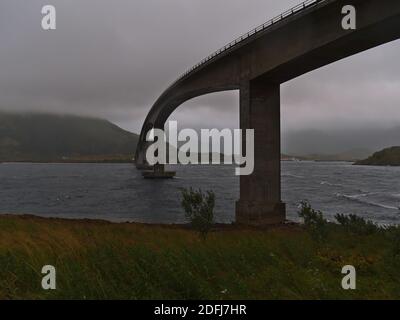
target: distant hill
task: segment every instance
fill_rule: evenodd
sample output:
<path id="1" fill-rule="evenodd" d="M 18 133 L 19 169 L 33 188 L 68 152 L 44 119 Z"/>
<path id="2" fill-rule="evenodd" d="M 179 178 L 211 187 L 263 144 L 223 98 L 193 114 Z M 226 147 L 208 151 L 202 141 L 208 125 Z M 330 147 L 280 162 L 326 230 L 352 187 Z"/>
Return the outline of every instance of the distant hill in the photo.
<path id="1" fill-rule="evenodd" d="M 400 147 L 391 147 L 375 153 L 370 157 L 364 160 L 356 162 L 355 164 L 358 165 L 365 165 L 386 166 L 400 166 Z"/>
<path id="2" fill-rule="evenodd" d="M 297 156 L 298 159 L 305 160 L 329 161 L 356 161 L 367 158 L 371 153 L 371 151 L 366 149 L 352 149 L 344 152 L 339 153 L 335 154 L 312 154 L 301 156 Z"/>
<path id="3" fill-rule="evenodd" d="M 108 121 L 102 119 L 74 116 L 31 113 L 10 113 L 0 112 L 0 161 L 32 161 L 36 162 L 83 161 L 97 162 L 102 161 L 123 161 L 132 158 L 138 141 L 138 136 L 122 129 Z"/>

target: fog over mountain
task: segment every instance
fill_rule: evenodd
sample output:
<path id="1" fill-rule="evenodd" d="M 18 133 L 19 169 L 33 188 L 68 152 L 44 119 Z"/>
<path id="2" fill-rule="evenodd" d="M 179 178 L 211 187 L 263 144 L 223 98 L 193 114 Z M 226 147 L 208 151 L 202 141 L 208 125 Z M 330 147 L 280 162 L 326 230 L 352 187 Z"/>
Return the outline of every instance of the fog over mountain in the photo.
<path id="1" fill-rule="evenodd" d="M 300 0 L 134 0 L 115 0 L 111 2 L 104 0 L 51 0 L 57 11 L 57 31 L 45 31 L 41 29 L 41 7 L 48 3 L 42 0 L 2 0 L 0 4 L 0 64 L 2 68 L 0 75 L 0 110 L 19 111 L 36 111 L 84 115 L 104 118 L 130 131 L 139 132 L 144 119 L 152 104 L 168 85 L 183 72 L 209 54 L 238 36 L 298 3 Z M 373 148 L 389 144 L 397 144 L 398 131 L 389 128 L 400 126 L 400 66 L 398 59 L 400 52 L 400 42 L 396 41 L 338 62 L 295 79 L 282 85 L 282 125 L 285 150 L 315 150 L 314 146 L 324 152 L 342 151 L 355 146 Z M 210 128 L 238 128 L 238 92 L 228 92 L 201 97 L 185 103 L 171 117 L 179 121 L 181 127 Z M 305 135 L 297 135 L 300 130 Z"/>

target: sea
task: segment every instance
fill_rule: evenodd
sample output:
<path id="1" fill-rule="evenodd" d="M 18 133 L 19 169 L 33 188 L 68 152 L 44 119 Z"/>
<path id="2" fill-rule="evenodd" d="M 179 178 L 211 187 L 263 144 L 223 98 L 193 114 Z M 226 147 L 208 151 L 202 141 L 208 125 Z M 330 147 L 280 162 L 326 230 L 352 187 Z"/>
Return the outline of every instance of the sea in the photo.
<path id="1" fill-rule="evenodd" d="M 239 177 L 235 176 L 234 167 L 227 165 L 209 165 L 173 166 L 168 168 L 177 172 L 176 178 L 169 180 L 145 180 L 133 164 L 47 164 L 25 163 L 1 163 L 0 168 L 0 214 L 28 214 L 49 217 L 81 219 L 99 219 L 118 222 L 164 223 L 171 224 L 187 222 L 181 204 L 181 189 L 191 187 L 204 190 L 212 190 L 216 196 L 215 220 L 220 223 L 230 223 L 234 221 L 235 202 L 239 197 Z M 357 166 L 344 162 L 284 161 L 282 165 L 282 196 L 287 208 L 287 219 L 299 222 L 298 213 L 300 201 L 307 200 L 316 209 L 321 211 L 328 220 L 333 221 L 336 214 L 355 214 L 380 224 L 400 224 L 400 167 Z"/>

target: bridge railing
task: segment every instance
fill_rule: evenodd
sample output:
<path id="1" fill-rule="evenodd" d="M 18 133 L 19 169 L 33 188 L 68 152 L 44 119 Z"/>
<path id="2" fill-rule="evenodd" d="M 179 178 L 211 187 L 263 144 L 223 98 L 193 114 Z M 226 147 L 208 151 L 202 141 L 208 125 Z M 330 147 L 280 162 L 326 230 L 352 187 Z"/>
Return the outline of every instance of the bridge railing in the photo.
<path id="1" fill-rule="evenodd" d="M 216 51 L 195 65 L 184 73 L 177 79 L 175 83 L 188 75 L 204 64 L 220 55 L 229 49 L 237 45 L 243 41 L 266 29 L 287 18 L 302 12 L 307 9 L 327 0 L 307 0 L 302 3 L 295 6 L 279 15 L 259 26 L 253 29 L 247 33 L 237 38 L 220 49 Z"/>

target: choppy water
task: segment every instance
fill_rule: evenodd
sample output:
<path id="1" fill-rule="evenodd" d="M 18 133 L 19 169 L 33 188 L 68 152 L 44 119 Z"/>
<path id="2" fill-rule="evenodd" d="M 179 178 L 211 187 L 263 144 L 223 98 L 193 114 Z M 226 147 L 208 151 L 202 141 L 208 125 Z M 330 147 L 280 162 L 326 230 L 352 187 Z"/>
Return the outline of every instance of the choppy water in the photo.
<path id="1" fill-rule="evenodd" d="M 234 203 L 239 194 L 239 178 L 234 175 L 234 168 L 230 166 L 179 166 L 171 169 L 177 170 L 177 179 L 154 181 L 142 179 L 141 174 L 131 164 L 26 164 L 4 163 L 0 165 L 0 213 L 22 213 L 56 217 L 105 219 L 113 221 L 133 221 L 155 223 L 180 223 L 186 221 L 180 205 L 180 188 L 192 186 L 198 188 L 214 190 L 217 196 L 216 217 L 219 222 L 231 222 L 234 218 Z M 287 203 L 288 218 L 297 220 L 297 208 L 300 201 L 307 198 L 315 208 L 323 210 L 327 217 L 331 218 L 337 213 L 354 213 L 381 223 L 400 223 L 400 168 L 353 166 L 347 163 L 329 162 L 284 162 L 282 166 L 283 200 Z"/>

